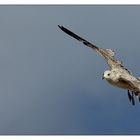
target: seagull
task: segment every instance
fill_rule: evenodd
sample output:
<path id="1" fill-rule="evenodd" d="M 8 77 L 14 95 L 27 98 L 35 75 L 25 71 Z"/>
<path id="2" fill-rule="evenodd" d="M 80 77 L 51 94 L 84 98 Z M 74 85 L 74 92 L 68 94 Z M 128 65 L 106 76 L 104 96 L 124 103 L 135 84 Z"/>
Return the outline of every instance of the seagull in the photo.
<path id="1" fill-rule="evenodd" d="M 125 67 L 122 63 L 122 61 L 118 61 L 114 56 L 115 55 L 114 51 L 110 49 L 106 49 L 100 48 L 93 44 L 81 37 L 64 27 L 59 25 L 57 26 L 64 32 L 77 40 L 81 42 L 86 46 L 92 49 L 98 53 L 101 56 L 105 59 L 110 68 L 110 69 L 105 71 L 102 76 L 102 79 L 104 79 L 110 84 L 119 88 L 121 88 L 127 90 L 127 92 L 129 100 L 132 104 L 132 105 L 136 105 L 135 104 L 134 96 L 138 98 L 140 103 L 140 78 L 138 78 L 134 77 L 130 71 L 126 68 Z"/>

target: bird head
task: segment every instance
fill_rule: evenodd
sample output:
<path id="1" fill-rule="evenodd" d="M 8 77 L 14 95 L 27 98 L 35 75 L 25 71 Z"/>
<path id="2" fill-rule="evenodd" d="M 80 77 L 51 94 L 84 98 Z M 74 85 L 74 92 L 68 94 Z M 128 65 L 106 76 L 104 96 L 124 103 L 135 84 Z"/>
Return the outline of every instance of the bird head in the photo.
<path id="1" fill-rule="evenodd" d="M 111 72 L 112 71 L 109 70 L 105 71 L 102 77 L 102 79 L 110 79 L 111 73 Z"/>

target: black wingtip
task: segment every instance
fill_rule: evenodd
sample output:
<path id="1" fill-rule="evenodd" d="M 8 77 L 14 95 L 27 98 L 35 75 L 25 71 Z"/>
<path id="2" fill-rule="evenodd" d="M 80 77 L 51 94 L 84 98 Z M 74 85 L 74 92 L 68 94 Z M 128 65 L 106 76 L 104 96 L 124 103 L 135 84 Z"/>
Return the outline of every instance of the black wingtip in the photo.
<path id="1" fill-rule="evenodd" d="M 57 26 L 61 29 L 64 27 L 59 25 Z"/>
<path id="2" fill-rule="evenodd" d="M 132 92 L 132 104 L 134 107 L 135 103 L 134 96 L 134 92 Z"/>
<path id="3" fill-rule="evenodd" d="M 72 32 L 70 31 L 64 27 L 59 25 L 58 26 L 59 28 L 66 33 L 69 34 L 69 32 Z"/>
<path id="4" fill-rule="evenodd" d="M 132 97 L 130 93 L 128 89 L 128 96 L 130 103 L 132 99 Z"/>

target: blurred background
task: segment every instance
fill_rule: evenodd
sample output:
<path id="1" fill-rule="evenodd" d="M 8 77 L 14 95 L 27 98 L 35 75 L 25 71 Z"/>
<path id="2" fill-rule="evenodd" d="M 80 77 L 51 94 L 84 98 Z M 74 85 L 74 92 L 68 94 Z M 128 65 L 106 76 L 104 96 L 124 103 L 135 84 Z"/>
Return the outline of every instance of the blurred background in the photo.
<path id="1" fill-rule="evenodd" d="M 0 134 L 52 134 L 50 135 L 59 134 L 87 135 L 124 134 L 140 134 L 140 105 L 136 99 L 136 106 L 132 106 L 128 100 L 127 91 L 110 86 L 105 80 L 101 80 L 102 73 L 109 68 L 103 59 L 91 49 L 85 47 L 77 41 L 71 38 L 59 29 L 56 25 L 62 25 L 93 43 L 102 48 L 109 48 L 115 50 L 117 58 L 123 61 L 124 65 L 137 77 L 140 76 L 140 58 L 139 54 L 140 50 L 140 6 L 67 6 L 69 5 L 57 6 L 42 6 L 0 6 Z"/>

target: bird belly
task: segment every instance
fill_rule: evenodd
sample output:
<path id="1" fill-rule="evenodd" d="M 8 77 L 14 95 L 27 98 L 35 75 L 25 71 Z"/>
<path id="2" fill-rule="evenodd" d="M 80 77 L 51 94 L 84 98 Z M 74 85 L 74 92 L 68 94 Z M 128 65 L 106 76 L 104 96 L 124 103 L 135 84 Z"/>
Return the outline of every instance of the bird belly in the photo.
<path id="1" fill-rule="evenodd" d="M 123 88 L 123 89 L 127 89 L 131 90 L 131 86 L 127 83 L 126 82 L 122 82 L 118 81 L 120 82 L 117 81 L 107 80 L 110 84 L 116 87 Z"/>

